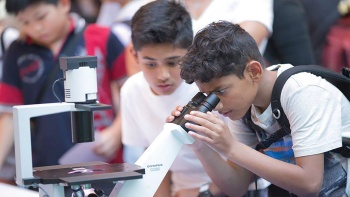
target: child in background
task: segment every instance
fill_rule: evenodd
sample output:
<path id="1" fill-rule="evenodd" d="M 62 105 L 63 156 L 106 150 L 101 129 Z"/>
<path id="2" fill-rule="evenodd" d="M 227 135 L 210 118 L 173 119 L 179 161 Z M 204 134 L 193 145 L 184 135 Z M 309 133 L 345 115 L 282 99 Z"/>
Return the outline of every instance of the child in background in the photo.
<path id="1" fill-rule="evenodd" d="M 13 143 L 12 106 L 16 105 L 58 102 L 51 90 L 53 80 L 63 77 L 58 62 L 60 56 L 81 56 L 90 55 L 97 56 L 98 60 L 97 74 L 98 78 L 98 99 L 101 103 L 114 104 L 113 95 L 118 95 L 118 88 L 111 89 L 111 86 L 121 86 L 126 76 L 123 53 L 124 47 L 116 36 L 108 28 L 92 25 L 85 26 L 85 21 L 76 15 L 69 14 L 70 0 L 6 0 L 6 7 L 7 12 L 14 15 L 18 21 L 19 27 L 25 38 L 14 41 L 8 49 L 4 59 L 3 70 L 3 76 L 0 82 L 0 103 L 1 107 L 0 124 L 0 169 Z M 71 134 L 70 112 L 40 117 L 33 119 L 32 142 L 33 166 L 40 166 L 57 165 L 60 157 L 73 146 Z M 95 128 L 102 131 L 100 138 L 114 141 L 121 146 L 120 132 L 116 127 L 115 111 L 111 110 L 102 110 L 95 113 Z M 57 94 L 62 101 L 64 97 L 63 84 L 58 83 L 55 87 Z M 122 162 L 122 156 L 119 151 L 119 155 L 115 157 L 115 162 Z"/>

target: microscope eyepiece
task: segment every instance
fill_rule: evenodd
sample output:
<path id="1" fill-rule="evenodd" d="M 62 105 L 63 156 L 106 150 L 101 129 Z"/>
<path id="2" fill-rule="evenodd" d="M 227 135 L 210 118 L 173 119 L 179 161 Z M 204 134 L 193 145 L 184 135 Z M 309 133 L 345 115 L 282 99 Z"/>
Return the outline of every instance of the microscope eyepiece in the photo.
<path id="1" fill-rule="evenodd" d="M 175 118 L 172 122 L 173 123 L 180 125 L 184 130 L 188 132 L 188 128 L 185 127 L 185 123 L 188 121 L 184 119 L 185 115 L 190 113 L 192 111 L 200 111 L 204 113 L 208 111 L 212 111 L 216 106 L 219 103 L 220 99 L 213 93 L 210 94 L 206 97 L 203 93 L 199 92 L 188 102 L 188 103 L 183 109 L 180 115 Z"/>
<path id="2" fill-rule="evenodd" d="M 208 95 L 209 96 L 205 98 L 202 102 L 198 109 L 198 111 L 200 111 L 204 113 L 208 111 L 211 111 L 216 107 L 220 100 L 215 94 L 212 93 Z"/>

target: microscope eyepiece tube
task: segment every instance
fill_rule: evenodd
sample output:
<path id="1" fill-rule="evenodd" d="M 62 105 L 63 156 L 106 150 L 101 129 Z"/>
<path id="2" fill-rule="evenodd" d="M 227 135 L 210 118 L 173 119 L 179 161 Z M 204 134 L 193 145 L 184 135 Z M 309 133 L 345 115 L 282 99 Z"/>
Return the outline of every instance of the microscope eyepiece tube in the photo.
<path id="1" fill-rule="evenodd" d="M 200 106 L 198 107 L 198 111 L 200 111 L 204 113 L 208 111 L 212 111 L 216 106 L 219 103 L 220 99 L 214 94 L 212 93 L 210 94 L 202 101 Z"/>

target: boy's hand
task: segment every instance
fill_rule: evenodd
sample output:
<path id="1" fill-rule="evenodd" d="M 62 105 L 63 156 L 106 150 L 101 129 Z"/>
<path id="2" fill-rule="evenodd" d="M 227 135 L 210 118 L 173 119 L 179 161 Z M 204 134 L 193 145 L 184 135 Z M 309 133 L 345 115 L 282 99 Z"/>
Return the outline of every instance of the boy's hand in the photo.
<path id="1" fill-rule="evenodd" d="M 197 111 L 193 111 L 183 117 L 187 120 L 197 124 L 187 123 L 184 125 L 191 130 L 190 135 L 198 141 L 202 141 L 206 143 L 218 152 L 225 155 L 231 150 L 231 146 L 233 145 L 235 140 L 225 123 L 211 112 L 204 113 Z"/>
<path id="2" fill-rule="evenodd" d="M 171 112 L 171 116 L 169 116 L 166 118 L 166 122 L 168 123 L 172 122 L 175 118 L 175 117 L 180 115 L 182 110 L 183 110 L 183 107 L 182 106 L 178 106 Z"/>
<path id="3" fill-rule="evenodd" d="M 166 122 L 168 123 L 172 122 L 175 118 L 176 117 L 180 115 L 183 109 L 183 106 L 178 106 L 171 112 L 171 116 L 169 116 L 166 118 Z M 194 140 L 196 141 L 192 144 L 190 144 L 186 145 L 188 146 L 195 150 L 199 150 L 202 147 L 203 143 L 201 140 Z M 189 133 L 189 135 L 191 131 L 192 132 L 191 130 Z"/>
<path id="4" fill-rule="evenodd" d="M 121 140 L 117 133 L 113 127 L 108 127 L 103 130 L 103 131 L 99 133 L 100 135 L 98 139 L 96 139 L 94 150 L 97 154 L 106 158 L 113 158 L 113 155 L 114 157 L 116 153 L 122 146 Z"/>

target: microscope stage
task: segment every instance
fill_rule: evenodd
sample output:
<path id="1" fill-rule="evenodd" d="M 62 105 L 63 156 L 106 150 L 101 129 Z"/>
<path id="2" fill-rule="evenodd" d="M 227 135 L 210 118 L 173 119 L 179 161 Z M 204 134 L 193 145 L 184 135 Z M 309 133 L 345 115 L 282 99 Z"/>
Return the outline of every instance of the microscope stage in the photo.
<path id="1" fill-rule="evenodd" d="M 145 173 L 145 170 L 136 165 L 132 164 L 125 163 L 115 164 L 110 164 L 103 162 L 89 162 L 87 163 L 83 163 L 51 166 L 39 167 L 33 169 L 34 180 L 24 180 L 25 184 L 30 184 L 34 182 L 44 184 L 63 184 L 64 186 L 68 186 L 82 184 L 87 184 L 94 183 L 102 181 L 109 181 L 113 182 L 115 181 L 137 179 L 141 179 Z"/>

